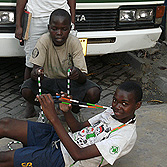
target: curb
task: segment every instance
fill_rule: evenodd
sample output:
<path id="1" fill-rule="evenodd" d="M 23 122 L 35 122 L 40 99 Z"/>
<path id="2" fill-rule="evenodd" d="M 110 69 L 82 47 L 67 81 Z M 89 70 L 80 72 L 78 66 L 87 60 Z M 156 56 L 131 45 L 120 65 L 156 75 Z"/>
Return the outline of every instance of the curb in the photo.
<path id="1" fill-rule="evenodd" d="M 149 73 L 151 69 L 152 69 L 155 74 L 154 73 L 154 77 L 150 77 L 150 81 L 158 87 L 162 92 L 167 93 L 167 77 L 161 76 L 162 75 L 155 70 L 153 70 L 149 61 L 150 60 L 144 59 L 144 62 L 143 59 L 139 58 L 132 52 L 127 52 L 126 59 L 131 66 L 136 69 L 140 71 L 142 71 L 143 74 Z"/>
<path id="2" fill-rule="evenodd" d="M 165 77 L 158 76 L 155 80 L 155 84 L 165 93 L 167 93 L 167 78 Z"/>
<path id="3" fill-rule="evenodd" d="M 144 71 L 145 72 L 151 69 L 151 67 L 149 61 L 146 59 L 142 60 L 144 59 L 139 58 L 132 52 L 127 52 L 126 56 L 126 60 L 127 59 L 129 64 L 134 68 L 140 71 Z"/>

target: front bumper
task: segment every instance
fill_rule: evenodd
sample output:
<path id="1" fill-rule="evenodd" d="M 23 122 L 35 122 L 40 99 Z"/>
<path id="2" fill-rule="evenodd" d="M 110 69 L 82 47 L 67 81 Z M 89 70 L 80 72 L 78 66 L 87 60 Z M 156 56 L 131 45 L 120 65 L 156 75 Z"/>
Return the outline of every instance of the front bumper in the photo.
<path id="1" fill-rule="evenodd" d="M 101 55 L 111 53 L 123 52 L 136 50 L 148 48 L 153 47 L 156 43 L 156 42 L 159 38 L 162 31 L 161 28 L 152 28 L 154 29 L 140 30 L 135 30 L 117 31 L 113 31 L 83 32 L 78 32 L 77 35 L 78 38 L 86 38 L 88 39 L 87 50 L 87 56 L 97 55 Z M 25 56 L 24 51 L 24 47 L 20 46 L 19 42 L 20 41 L 15 38 L 14 33 L 1 33 L 0 36 L 0 57 L 20 57 Z M 100 40 L 103 39 L 113 39 L 109 42 L 105 43 L 104 40 L 101 44 Z M 90 42 L 88 41 L 96 41 L 94 42 L 88 43 Z"/>
<path id="2" fill-rule="evenodd" d="M 159 38 L 162 31 L 161 28 L 151 28 L 153 29 L 138 30 L 134 30 L 116 31 L 112 31 L 84 32 L 78 32 L 77 35 L 78 38 L 86 38 L 88 39 L 87 50 L 87 55 L 101 55 L 110 53 L 123 52 L 136 50 L 148 48 L 155 46 L 156 42 Z M 101 44 L 100 42 L 100 39 L 108 39 L 106 38 L 111 39 L 110 42 L 104 43 L 104 40 Z M 91 41 L 93 41 L 94 39 L 94 42 Z M 90 40 L 91 42 L 89 43 Z"/>
<path id="3" fill-rule="evenodd" d="M 20 41 L 15 38 L 15 34 L 13 33 L 0 33 L 0 57 L 20 57 L 25 56 L 24 51 L 24 47 L 22 46 L 20 46 L 19 42 Z"/>

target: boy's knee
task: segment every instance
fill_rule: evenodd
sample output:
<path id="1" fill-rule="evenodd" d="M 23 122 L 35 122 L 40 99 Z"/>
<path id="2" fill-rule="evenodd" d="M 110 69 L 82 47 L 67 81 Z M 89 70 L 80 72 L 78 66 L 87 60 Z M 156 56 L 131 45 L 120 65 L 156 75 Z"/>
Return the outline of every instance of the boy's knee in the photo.
<path id="1" fill-rule="evenodd" d="M 31 92 L 31 90 L 27 88 L 23 88 L 21 91 L 21 93 L 23 97 L 26 97 L 30 96 Z"/>
<path id="2" fill-rule="evenodd" d="M 100 99 L 100 94 L 101 92 L 99 88 L 97 87 L 93 87 L 88 90 L 85 98 L 87 98 L 85 100 L 90 102 L 93 103 L 97 103 Z"/>
<path id="3" fill-rule="evenodd" d="M 9 126 L 13 119 L 11 118 L 3 118 L 1 119 L 0 120 L 0 130 L 5 132 L 6 131 L 7 131 Z"/>
<path id="4" fill-rule="evenodd" d="M 13 119 L 8 117 L 7 117 L 0 119 L 0 124 L 8 125 Z"/>
<path id="5" fill-rule="evenodd" d="M 28 101 L 33 101 L 31 100 L 35 98 L 35 96 L 31 90 L 32 89 L 24 88 L 23 88 L 21 92 L 22 96 Z"/>

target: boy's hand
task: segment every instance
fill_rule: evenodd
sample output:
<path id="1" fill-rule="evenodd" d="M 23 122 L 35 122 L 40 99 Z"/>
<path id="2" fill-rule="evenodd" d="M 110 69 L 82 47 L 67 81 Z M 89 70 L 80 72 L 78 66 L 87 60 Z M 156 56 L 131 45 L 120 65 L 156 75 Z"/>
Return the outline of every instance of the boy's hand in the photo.
<path id="1" fill-rule="evenodd" d="M 86 82 L 86 77 L 85 73 L 83 73 L 79 68 L 72 66 L 74 67 L 70 67 L 71 71 L 71 73 L 69 77 L 71 80 L 74 80 L 79 83 L 82 84 Z"/>
<path id="2" fill-rule="evenodd" d="M 33 69 L 31 73 L 31 78 L 36 81 L 37 81 L 38 76 L 42 77 L 41 78 L 41 81 L 44 77 L 44 71 L 43 67 L 41 67 L 34 65 Z"/>
<path id="3" fill-rule="evenodd" d="M 64 112 L 66 112 L 71 111 L 72 107 L 72 106 L 70 103 L 69 105 L 67 104 L 59 103 L 59 107 L 61 111 L 62 110 Z M 63 102 L 65 102 L 69 103 L 70 102 L 63 99 L 62 98 L 62 97 L 70 99 L 72 99 L 72 97 L 71 96 L 67 96 L 67 93 L 61 92 L 61 96 L 59 100 Z"/>
<path id="4" fill-rule="evenodd" d="M 21 26 L 17 26 L 15 32 L 15 38 L 19 39 L 21 47 L 22 46 L 24 45 L 24 41 L 22 37 L 23 29 Z"/>
<path id="5" fill-rule="evenodd" d="M 78 80 L 80 76 L 81 71 L 76 67 L 71 67 L 70 70 L 71 68 L 71 73 L 69 77 L 71 80 Z"/>
<path id="6" fill-rule="evenodd" d="M 15 38 L 20 39 L 18 40 L 22 40 L 22 38 L 23 28 L 21 26 L 17 26 L 15 32 Z"/>
<path id="7" fill-rule="evenodd" d="M 36 70 L 36 75 L 41 77 L 42 79 L 44 76 L 44 71 L 43 67 L 40 67 L 36 68 L 35 72 Z"/>
<path id="8" fill-rule="evenodd" d="M 43 94 L 41 95 L 37 95 L 37 99 L 38 99 L 42 107 L 42 109 L 44 113 L 48 120 L 50 120 L 50 121 L 56 117 L 54 116 L 57 116 L 55 109 L 54 101 L 53 100 L 51 94 Z"/>

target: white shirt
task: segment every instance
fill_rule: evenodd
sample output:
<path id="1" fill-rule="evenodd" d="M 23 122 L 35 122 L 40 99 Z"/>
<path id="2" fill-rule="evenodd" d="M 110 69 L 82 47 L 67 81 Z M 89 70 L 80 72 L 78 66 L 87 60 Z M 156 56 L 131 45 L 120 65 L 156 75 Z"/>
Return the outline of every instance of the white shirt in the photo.
<path id="1" fill-rule="evenodd" d="M 129 124 L 122 128 L 111 133 L 110 134 L 111 130 L 123 124 L 111 117 L 112 112 L 112 109 L 108 109 L 103 112 L 103 113 L 99 114 L 88 120 L 91 125 L 91 126 L 85 128 L 80 131 L 73 133 L 69 133 L 70 136 L 76 144 L 80 147 L 85 147 L 89 145 L 95 144 L 102 156 L 97 157 L 86 160 L 83 160 L 75 163 L 74 167 L 86 167 L 84 166 L 94 167 L 98 166 L 100 163 L 103 156 L 104 160 L 102 165 L 106 165 L 108 163 L 112 165 L 115 161 L 115 160 L 128 153 L 133 147 L 135 143 L 137 137 L 136 130 L 136 123 L 132 124 Z M 61 148 L 65 162 L 65 166 L 69 166 L 70 165 L 74 162 L 73 160 L 61 142 Z"/>
<path id="2" fill-rule="evenodd" d="M 26 5 L 27 10 L 32 13 L 32 17 L 49 17 L 52 11 L 54 11 L 54 10 L 59 8 L 64 9 L 70 13 L 69 11 L 69 7 L 67 3 L 67 0 L 28 0 L 27 4 Z"/>

